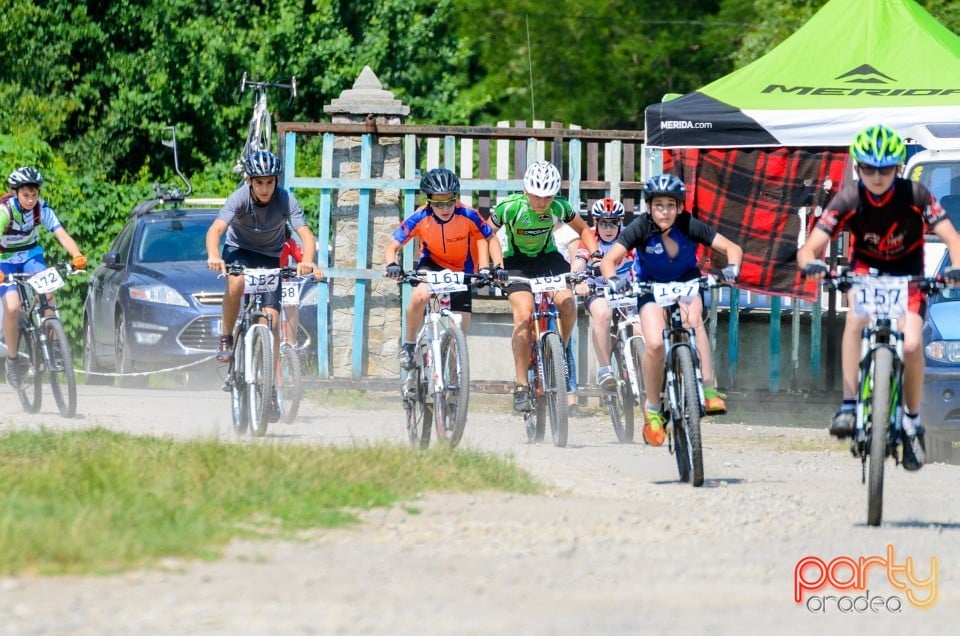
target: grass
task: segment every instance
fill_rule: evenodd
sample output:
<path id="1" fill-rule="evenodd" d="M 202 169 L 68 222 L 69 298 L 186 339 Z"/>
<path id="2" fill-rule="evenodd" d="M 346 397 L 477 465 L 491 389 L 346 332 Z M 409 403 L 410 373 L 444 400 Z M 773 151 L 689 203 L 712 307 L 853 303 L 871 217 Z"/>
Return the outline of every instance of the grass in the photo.
<path id="1" fill-rule="evenodd" d="M 164 557 L 217 559 L 223 546 L 233 538 L 266 537 L 292 538 L 302 529 L 344 526 L 357 523 L 356 511 L 411 500 L 421 492 L 497 490 L 526 493 L 539 492 L 539 485 L 510 461 L 467 450 L 418 452 L 398 446 L 340 447 L 226 443 L 132 436 L 100 429 L 62 433 L 17 431 L 0 437 L 0 574 L 112 572 L 142 565 Z"/>

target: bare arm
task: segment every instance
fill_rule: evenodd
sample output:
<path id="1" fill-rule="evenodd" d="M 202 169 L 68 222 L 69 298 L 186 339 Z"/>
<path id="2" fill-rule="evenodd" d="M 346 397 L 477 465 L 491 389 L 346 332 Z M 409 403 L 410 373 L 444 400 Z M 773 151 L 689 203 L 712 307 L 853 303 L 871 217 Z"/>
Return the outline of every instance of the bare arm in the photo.
<path id="1" fill-rule="evenodd" d="M 627 253 L 627 249 L 619 243 L 614 243 L 607 253 L 600 262 L 600 269 L 603 276 L 608 279 L 616 276 L 617 269 L 617 265 Z"/>
<path id="2" fill-rule="evenodd" d="M 301 241 L 303 258 L 297 265 L 297 274 L 302 275 L 312 272 L 317 279 L 322 279 L 323 275 L 322 271 L 316 266 L 316 240 L 314 235 L 307 225 L 298 228 L 296 232 Z"/>
<path id="3" fill-rule="evenodd" d="M 811 232 L 805 244 L 797 250 L 797 260 L 798 268 L 802 270 L 812 261 L 817 260 L 821 258 L 830 240 L 830 234 L 819 228 L 814 228 Z"/>
<path id="4" fill-rule="evenodd" d="M 960 235 L 950 221 L 946 220 L 938 223 L 933 227 L 933 231 L 944 243 L 947 247 L 951 261 L 951 266 L 955 268 L 960 268 Z"/>
<path id="5" fill-rule="evenodd" d="M 743 255 L 743 251 L 741 247 L 718 233 L 715 237 L 711 245 L 712 248 L 721 252 L 726 256 L 729 265 L 734 265 L 739 268 L 742 263 Z"/>
<path id="6" fill-rule="evenodd" d="M 206 247 L 208 254 L 207 264 L 209 269 L 219 271 L 221 274 L 226 275 L 225 265 L 219 250 L 220 241 L 221 237 L 226 231 L 229 226 L 226 222 L 220 219 L 215 219 L 208 230 L 206 236 Z"/>
<path id="7" fill-rule="evenodd" d="M 590 253 L 596 252 L 598 249 L 598 245 L 595 237 L 589 226 L 584 221 L 578 214 L 567 224 L 577 232 L 584 245 Z"/>
<path id="8" fill-rule="evenodd" d="M 503 267 L 503 260 L 502 246 L 496 233 L 492 233 L 490 237 L 487 238 L 486 242 L 488 247 L 489 257 L 489 263 L 495 267 Z"/>
<path id="9" fill-rule="evenodd" d="M 63 247 L 72 258 L 82 254 L 74 240 L 66 231 L 62 226 L 53 233 Z"/>

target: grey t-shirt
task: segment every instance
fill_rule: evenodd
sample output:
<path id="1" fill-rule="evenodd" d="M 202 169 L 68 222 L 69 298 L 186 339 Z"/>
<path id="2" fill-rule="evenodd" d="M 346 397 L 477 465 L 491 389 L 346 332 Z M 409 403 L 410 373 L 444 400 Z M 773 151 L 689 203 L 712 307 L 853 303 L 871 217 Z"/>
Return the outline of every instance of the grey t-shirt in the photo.
<path id="1" fill-rule="evenodd" d="M 268 205 L 261 207 L 253 202 L 250 185 L 243 184 L 229 196 L 219 213 L 217 218 L 229 224 L 224 241 L 227 246 L 237 248 L 279 258 L 285 238 L 285 225 L 288 219 L 293 232 L 306 225 L 305 215 L 297 199 L 288 191 L 278 185 L 274 195 Z"/>

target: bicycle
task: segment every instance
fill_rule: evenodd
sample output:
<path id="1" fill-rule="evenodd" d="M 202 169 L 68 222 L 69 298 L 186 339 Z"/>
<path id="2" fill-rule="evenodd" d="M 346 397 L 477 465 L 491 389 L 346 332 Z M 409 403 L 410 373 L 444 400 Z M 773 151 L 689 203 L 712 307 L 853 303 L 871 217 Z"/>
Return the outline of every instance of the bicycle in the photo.
<path id="1" fill-rule="evenodd" d="M 405 411 L 408 436 L 412 447 L 428 448 L 431 436 L 431 422 L 436 427 L 438 440 L 451 448 L 455 447 L 461 439 L 465 428 L 469 397 L 469 356 L 466 337 L 460 326 L 461 316 L 450 309 L 450 294 L 468 290 L 469 280 L 480 280 L 474 275 L 444 270 L 440 271 L 424 271 L 404 274 L 399 282 L 412 285 L 429 284 L 431 294 L 425 309 L 423 323 L 417 335 L 415 347 L 415 367 L 408 371 L 402 386 L 402 398 Z"/>
<path id="2" fill-rule="evenodd" d="M 615 294 L 605 287 L 604 292 L 607 303 L 613 312 L 610 327 L 611 350 L 612 354 L 610 360 L 611 370 L 617 380 L 617 391 L 607 392 L 601 397 L 601 403 L 607 405 L 615 433 L 620 443 L 631 443 L 634 437 L 634 405 L 640 405 L 642 419 L 646 393 L 641 370 L 642 359 L 645 348 L 645 341 L 641 332 L 639 315 L 637 309 L 636 293 Z"/>
<path id="3" fill-rule="evenodd" d="M 76 270 L 69 264 L 59 263 L 39 272 L 6 275 L 5 279 L 17 283 L 21 304 L 17 358 L 26 360 L 26 370 L 22 375 L 18 395 L 25 412 L 35 413 L 40 410 L 42 399 L 42 373 L 47 372 L 52 394 L 62 417 L 71 418 L 76 414 L 76 382 L 70 344 L 59 315 L 59 309 L 52 301 L 52 293 L 64 286 L 63 276 L 72 276 L 87 270 Z"/>
<path id="4" fill-rule="evenodd" d="M 243 94 L 248 88 L 254 90 L 254 107 L 253 114 L 249 122 L 245 144 L 243 152 L 234 168 L 235 174 L 243 171 L 242 164 L 243 158 L 259 150 L 271 150 L 272 136 L 272 120 L 267 103 L 267 88 L 289 89 L 291 94 L 288 105 L 292 103 L 296 96 L 296 77 L 292 76 L 290 84 L 248 80 L 247 72 L 243 72 L 238 99 L 242 99 Z"/>
<path id="5" fill-rule="evenodd" d="M 281 419 L 286 423 L 291 423 L 295 420 L 303 393 L 301 360 L 298 352 L 297 339 L 297 333 L 290 333 L 290 325 L 286 317 L 286 311 L 299 311 L 300 287 L 299 280 L 282 280 L 281 289 L 280 337 L 278 373 L 276 385 L 277 400 L 281 410 Z"/>
<path id="6" fill-rule="evenodd" d="M 231 409 L 233 426 L 236 434 L 250 433 L 258 438 L 267 432 L 269 405 L 275 382 L 274 369 L 272 320 L 263 307 L 264 294 L 277 290 L 282 278 L 297 274 L 295 268 L 251 268 L 236 264 L 226 265 L 226 274 L 245 276 L 244 300 L 239 317 L 232 332 L 234 348 L 224 388 L 231 393 Z"/>
<path id="7" fill-rule="evenodd" d="M 530 359 L 528 370 L 528 381 L 534 395 L 535 409 L 523 414 L 528 440 L 532 443 L 542 442 L 545 436 L 546 420 L 549 415 L 552 437 L 555 447 L 565 447 L 568 439 L 568 408 L 566 400 L 566 363 L 563 340 L 558 332 L 551 327 L 551 318 L 554 324 L 559 324 L 559 312 L 550 298 L 550 294 L 567 288 L 568 284 L 583 281 L 585 274 L 564 274 L 533 278 L 510 276 L 507 284 L 518 282 L 528 284 L 534 296 L 534 309 L 531 332 Z"/>
<path id="8" fill-rule="evenodd" d="M 861 333 L 861 360 L 859 365 L 856 413 L 856 429 L 851 447 L 852 455 L 860 457 L 862 466 L 861 483 L 868 482 L 868 500 L 867 525 L 878 526 L 882 517 L 884 462 L 889 455 L 899 464 L 902 427 L 903 334 L 898 328 L 898 321 L 907 314 L 908 286 L 915 282 L 923 292 L 930 295 L 947 286 L 941 279 L 918 276 L 892 276 L 855 274 L 844 272 L 828 274 L 824 281 L 842 292 L 853 290 L 851 310 L 858 316 L 870 318 Z M 869 472 L 866 466 L 869 457 Z"/>
<path id="9" fill-rule="evenodd" d="M 655 302 L 667 311 L 668 316 L 667 325 L 663 331 L 664 347 L 664 372 L 660 390 L 662 408 L 670 435 L 670 451 L 675 455 L 680 481 L 689 482 L 696 488 L 704 483 L 701 419 L 705 414 L 705 402 L 699 352 L 696 343 L 695 330 L 683 325 L 681 306 L 685 300 L 695 298 L 703 287 L 711 289 L 725 286 L 710 276 L 702 276 L 693 280 L 682 282 L 639 282 L 634 285 L 637 294 L 652 294 Z"/>

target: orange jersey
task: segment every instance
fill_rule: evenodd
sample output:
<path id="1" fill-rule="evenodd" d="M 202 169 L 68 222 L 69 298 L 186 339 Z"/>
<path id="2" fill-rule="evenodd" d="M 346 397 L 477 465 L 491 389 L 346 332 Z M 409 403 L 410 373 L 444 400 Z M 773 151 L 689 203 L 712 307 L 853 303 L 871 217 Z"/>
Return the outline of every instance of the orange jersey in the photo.
<path id="1" fill-rule="evenodd" d="M 413 237 L 418 237 L 421 242 L 419 261 L 429 260 L 438 266 L 453 271 L 476 273 L 476 243 L 480 240 L 485 240 L 493 234 L 493 230 L 486 224 L 476 210 L 458 205 L 455 209 L 452 217 L 446 222 L 440 221 L 428 206 L 422 207 L 401 223 L 391 236 L 403 246 Z"/>

